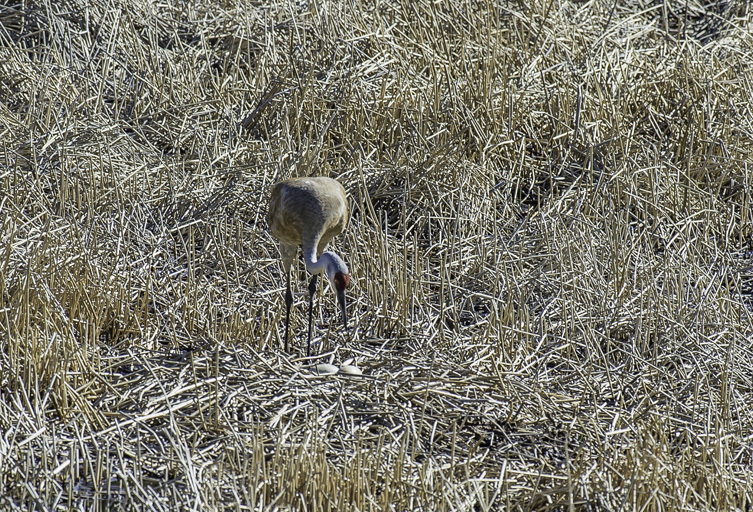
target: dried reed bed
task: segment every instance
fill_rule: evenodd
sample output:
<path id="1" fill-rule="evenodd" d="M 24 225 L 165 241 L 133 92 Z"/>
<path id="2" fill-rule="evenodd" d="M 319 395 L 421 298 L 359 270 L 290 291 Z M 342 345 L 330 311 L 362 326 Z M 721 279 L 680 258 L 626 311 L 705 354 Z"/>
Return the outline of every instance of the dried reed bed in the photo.
<path id="1" fill-rule="evenodd" d="M 753 255 L 751 217 L 753 14 L 745 1 L 649 0 L 618 1 L 261 3 L 41 0 L 0 6 L 0 330 L 0 503 L 4 509 L 535 510 L 750 510 L 753 499 L 753 380 Z M 331 294 L 320 295 L 317 321 L 321 362 L 357 362 L 364 376 L 318 376 L 308 360 L 281 351 L 282 286 L 277 250 L 264 221 L 268 187 L 283 176 L 336 175 L 350 192 L 353 220 L 337 244 L 354 272 L 349 336 L 334 321 Z M 304 333 L 303 296 L 297 298 L 293 332 Z"/>

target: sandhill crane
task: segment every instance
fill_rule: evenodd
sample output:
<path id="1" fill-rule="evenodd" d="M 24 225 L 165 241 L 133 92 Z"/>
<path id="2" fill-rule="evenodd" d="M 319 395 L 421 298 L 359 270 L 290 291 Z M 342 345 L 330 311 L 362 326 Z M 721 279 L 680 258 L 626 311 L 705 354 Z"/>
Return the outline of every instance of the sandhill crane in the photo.
<path id="1" fill-rule="evenodd" d="M 347 318 L 345 290 L 350 282 L 350 274 L 347 266 L 338 255 L 330 251 L 322 252 L 332 238 L 342 232 L 347 223 L 349 215 L 345 190 L 341 184 L 335 180 L 327 177 L 308 177 L 304 178 L 293 178 L 279 182 L 272 188 L 268 214 L 268 222 L 272 234 L 280 242 L 280 252 L 284 270 L 287 276 L 285 334 L 285 350 L 288 351 L 289 316 L 293 298 L 290 285 L 290 270 L 299 246 L 302 246 L 306 268 L 312 276 L 309 286 L 309 316 L 307 356 L 310 355 L 312 324 L 313 299 L 317 286 L 317 278 L 320 273 L 324 273 L 335 291 L 342 314 L 344 325 L 347 329 Z"/>

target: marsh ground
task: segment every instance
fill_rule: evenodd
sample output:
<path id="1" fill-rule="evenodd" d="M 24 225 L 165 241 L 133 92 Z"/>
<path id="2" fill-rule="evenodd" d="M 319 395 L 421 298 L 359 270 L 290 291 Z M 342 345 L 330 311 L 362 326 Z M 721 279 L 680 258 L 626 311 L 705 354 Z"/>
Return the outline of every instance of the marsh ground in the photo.
<path id="1" fill-rule="evenodd" d="M 11 510 L 751 510 L 753 481 L 753 264 L 751 187 L 753 183 L 753 13 L 746 2 L 692 0 L 433 2 L 197 2 L 41 0 L 0 5 L 0 507 Z M 299 264 L 294 321 L 296 353 L 281 351 L 283 283 L 276 245 L 264 221 L 269 186 L 280 178 L 324 174 L 340 179 L 350 195 L 352 220 L 335 245 L 352 269 L 349 334 L 336 324 L 334 297 L 323 289 L 316 310 L 319 358 L 301 358 L 305 326 L 305 272 Z M 317 376 L 312 362 L 357 363 L 364 376 Z"/>

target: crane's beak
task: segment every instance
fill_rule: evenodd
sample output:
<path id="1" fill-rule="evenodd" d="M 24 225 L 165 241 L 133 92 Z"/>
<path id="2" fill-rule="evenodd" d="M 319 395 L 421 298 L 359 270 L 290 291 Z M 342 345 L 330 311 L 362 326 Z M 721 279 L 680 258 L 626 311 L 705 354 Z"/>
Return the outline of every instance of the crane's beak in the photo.
<path id="1" fill-rule="evenodd" d="M 344 288 L 343 290 L 337 290 L 337 299 L 341 310 L 343 321 L 343 325 L 347 330 L 347 310 L 346 308 L 347 302 Z"/>

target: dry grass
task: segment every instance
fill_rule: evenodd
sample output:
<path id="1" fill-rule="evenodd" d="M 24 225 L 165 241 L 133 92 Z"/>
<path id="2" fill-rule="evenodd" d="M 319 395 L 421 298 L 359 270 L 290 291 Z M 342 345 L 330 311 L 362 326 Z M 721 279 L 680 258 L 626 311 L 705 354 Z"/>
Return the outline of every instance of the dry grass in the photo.
<path id="1" fill-rule="evenodd" d="M 753 12 L 744 0 L 549 0 L 482 2 L 186 2 L 43 0 L 0 5 L 0 506 L 5 510 L 169 510 L 751 510 L 753 506 L 753 201 Z M 350 335 L 338 326 L 332 294 L 320 293 L 316 316 L 320 362 L 357 362 L 364 376 L 318 376 L 299 354 L 305 332 L 304 269 L 300 266 L 293 329 L 297 354 L 281 351 L 282 283 L 277 249 L 264 221 L 269 185 L 285 176 L 334 175 L 351 196 L 352 223 L 335 244 L 353 271 Z"/>

